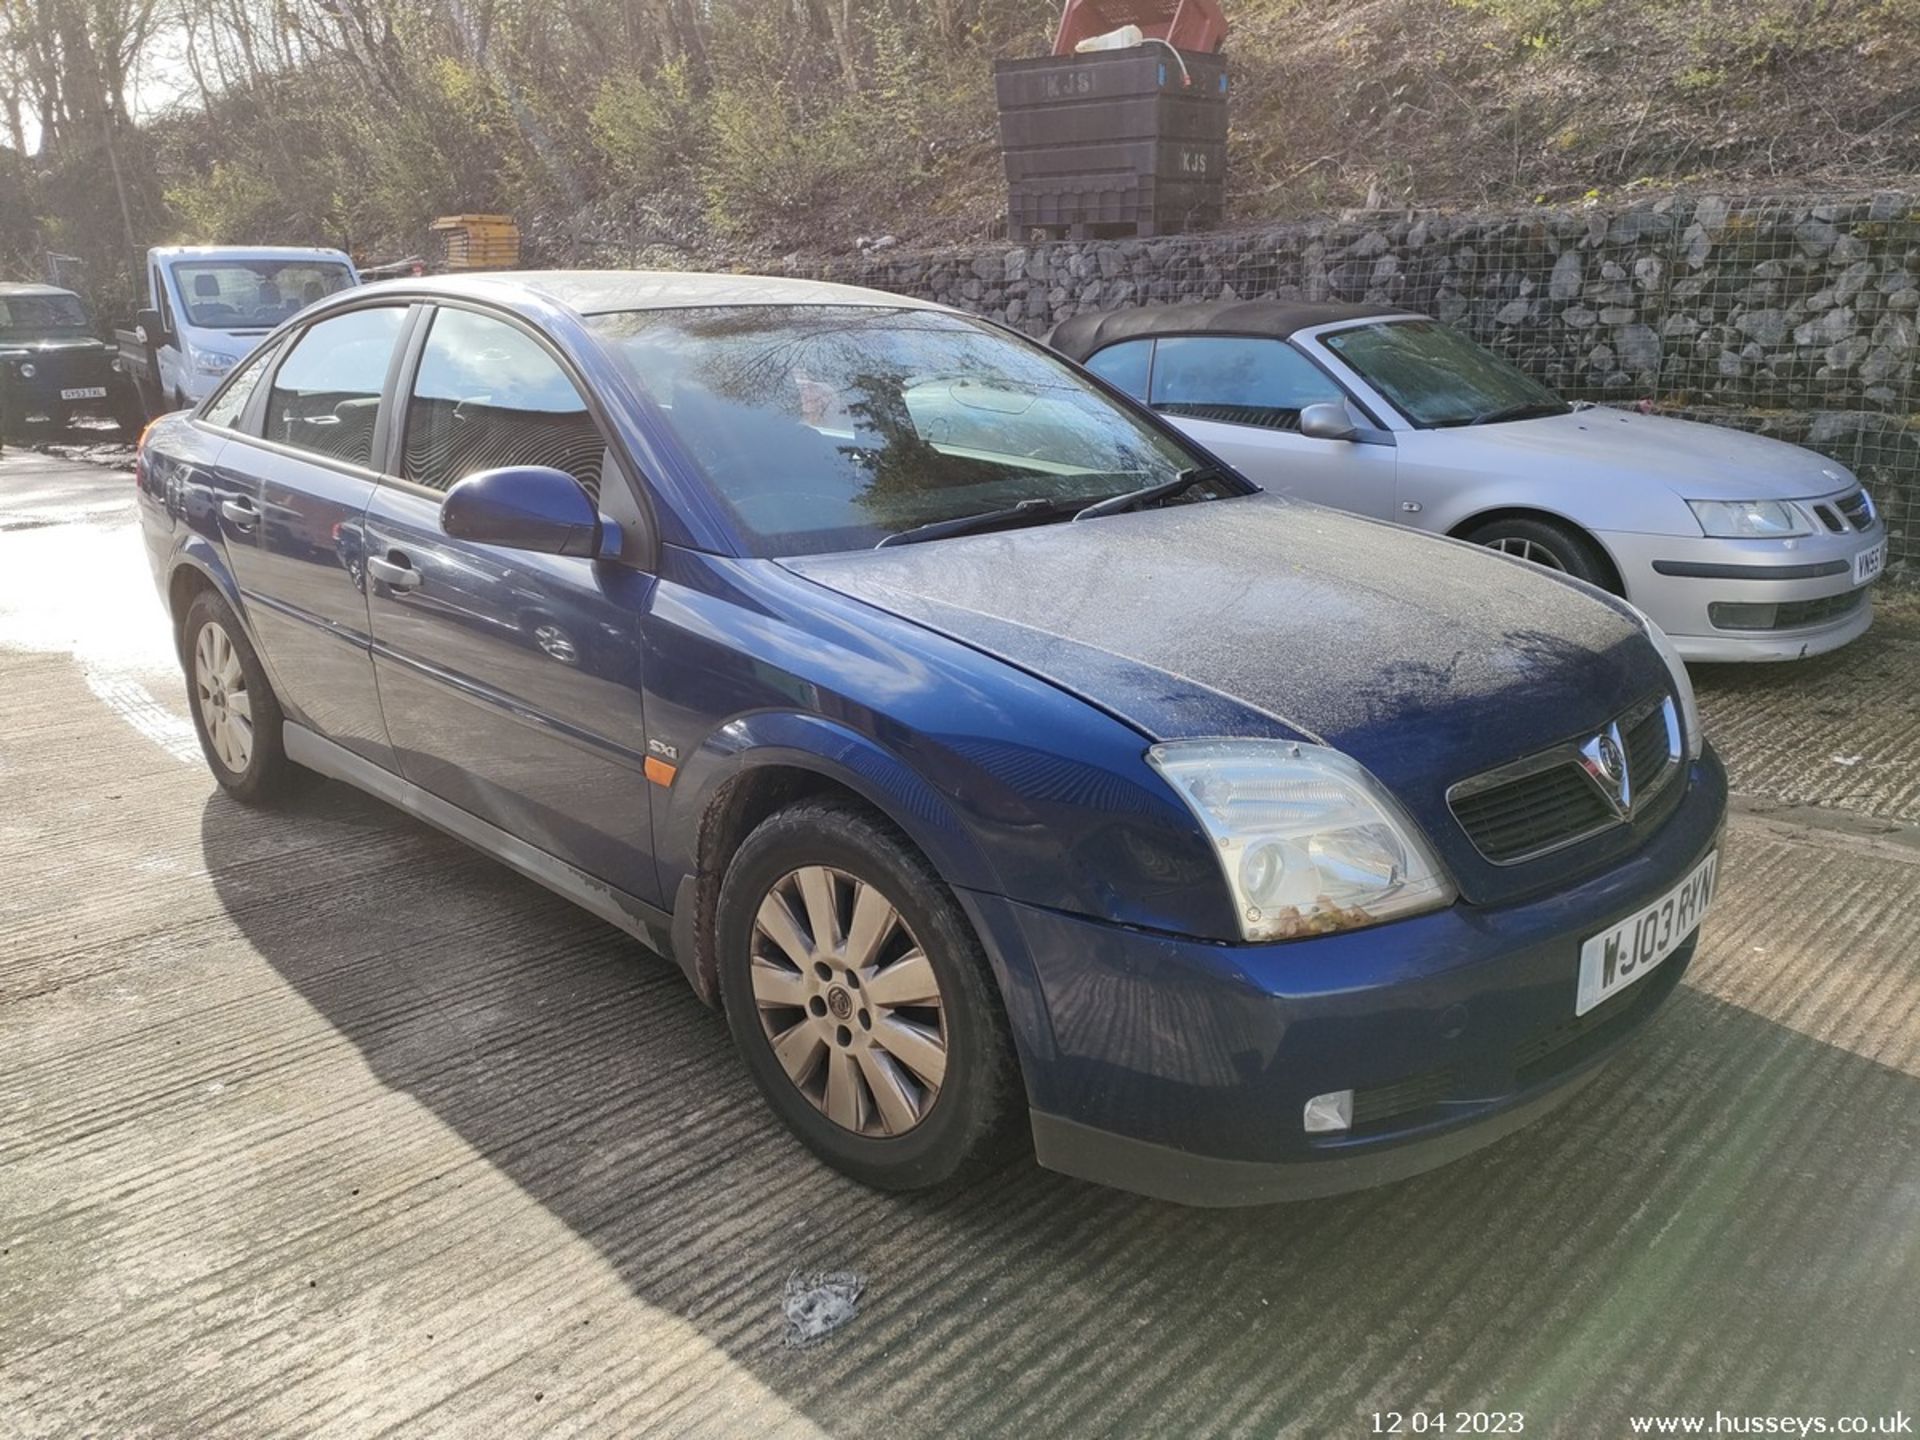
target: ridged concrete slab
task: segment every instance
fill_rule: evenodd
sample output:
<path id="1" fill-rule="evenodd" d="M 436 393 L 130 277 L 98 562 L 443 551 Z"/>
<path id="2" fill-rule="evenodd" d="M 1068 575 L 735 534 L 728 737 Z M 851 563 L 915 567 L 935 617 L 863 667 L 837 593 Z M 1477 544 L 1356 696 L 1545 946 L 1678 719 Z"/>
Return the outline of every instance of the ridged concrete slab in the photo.
<path id="1" fill-rule="evenodd" d="M 965 1194 L 882 1197 L 824 1171 L 760 1108 L 717 1018 L 696 1003 L 667 962 L 450 841 L 339 787 L 320 784 L 284 812 L 245 811 L 131 718 L 143 688 L 163 715 L 183 713 L 166 661 L 130 644 L 110 665 L 120 709 L 90 680 L 92 621 L 21 620 L 16 550 L 1 535 L 0 695 L 0 1434 L 24 1436 L 519 1435 L 1365 1435 L 1375 1409 L 1521 1409 L 1530 1435 L 1614 1435 L 1638 1412 L 1884 1414 L 1920 1401 L 1920 850 L 1820 824 L 1736 815 L 1700 960 L 1675 999 L 1601 1081 L 1556 1117 L 1470 1160 L 1398 1187 L 1325 1202 L 1248 1212 L 1189 1212 L 1082 1185 L 1019 1164 Z M 778 1304 L 790 1273 L 847 1268 L 868 1280 L 861 1315 L 817 1349 L 785 1349 Z M 109 551 L 126 539 L 109 514 L 80 527 Z"/>
<path id="2" fill-rule="evenodd" d="M 1877 598 L 1875 624 L 1865 637 L 1835 654 L 1784 665 L 1694 667 L 1692 671 L 1707 733 L 1721 750 L 1735 791 L 1788 804 L 1820 804 L 1907 823 L 1920 823 L 1920 592 L 1881 586 Z"/>

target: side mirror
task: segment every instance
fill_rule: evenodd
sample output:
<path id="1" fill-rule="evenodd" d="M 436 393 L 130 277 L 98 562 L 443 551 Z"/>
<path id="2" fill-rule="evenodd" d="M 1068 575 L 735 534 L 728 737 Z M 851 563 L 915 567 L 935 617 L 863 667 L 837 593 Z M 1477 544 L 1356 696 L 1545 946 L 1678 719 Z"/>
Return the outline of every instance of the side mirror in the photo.
<path id="1" fill-rule="evenodd" d="M 540 466 L 516 466 L 482 471 L 466 477 L 450 489 L 441 509 L 441 529 L 451 537 L 536 553 L 595 558 L 611 557 L 619 552 L 619 526 L 602 519 L 592 498 L 574 477 L 561 470 Z"/>
<path id="2" fill-rule="evenodd" d="M 1299 432 L 1305 437 L 1336 441 L 1351 441 L 1358 437 L 1359 432 L 1345 404 L 1337 402 L 1324 402 L 1305 406 L 1300 413 Z"/>
<path id="3" fill-rule="evenodd" d="M 154 348 L 159 348 L 171 342 L 173 337 L 167 334 L 160 310 L 149 308 L 136 311 L 136 328 L 142 343 Z"/>

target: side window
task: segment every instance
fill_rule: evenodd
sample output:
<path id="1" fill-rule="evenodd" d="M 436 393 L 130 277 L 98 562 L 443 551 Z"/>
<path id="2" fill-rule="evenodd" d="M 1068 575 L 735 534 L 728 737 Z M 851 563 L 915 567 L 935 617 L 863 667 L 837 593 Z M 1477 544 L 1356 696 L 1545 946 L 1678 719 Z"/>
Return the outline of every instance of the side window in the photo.
<path id="1" fill-rule="evenodd" d="M 204 423 L 226 429 L 237 428 L 242 414 L 262 375 L 279 349 L 278 345 L 262 347 L 246 359 L 207 404 L 200 417 Z"/>
<path id="2" fill-rule="evenodd" d="M 301 334 L 275 376 L 269 398 L 265 438 L 365 468 L 372 467 L 372 441 L 381 392 L 405 312 L 402 307 L 390 306 L 353 311 L 317 322 Z"/>
<path id="3" fill-rule="evenodd" d="M 1297 430 L 1300 410 L 1310 404 L 1343 399 L 1339 387 L 1307 359 L 1282 341 L 1261 338 L 1192 336 L 1160 339 L 1155 359 L 1151 399 L 1153 406 L 1172 415 L 1276 429 Z"/>
<path id="4" fill-rule="evenodd" d="M 605 444 L 576 388 L 552 356 L 528 334 L 502 320 L 458 309 L 442 309 L 435 315 L 407 408 L 403 475 L 411 481 L 442 491 L 477 471 L 515 465 L 546 466 L 569 472 L 598 500 Z"/>
<path id="5" fill-rule="evenodd" d="M 1150 338 L 1122 342 L 1103 349 L 1088 359 L 1085 366 L 1095 374 L 1140 401 L 1146 401 L 1153 342 Z"/>

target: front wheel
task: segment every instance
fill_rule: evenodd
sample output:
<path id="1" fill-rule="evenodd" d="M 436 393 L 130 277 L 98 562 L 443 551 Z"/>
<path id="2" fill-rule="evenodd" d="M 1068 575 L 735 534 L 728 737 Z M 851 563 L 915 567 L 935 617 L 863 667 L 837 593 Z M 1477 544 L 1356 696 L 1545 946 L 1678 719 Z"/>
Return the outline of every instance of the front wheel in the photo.
<path id="1" fill-rule="evenodd" d="M 853 805 L 812 801 L 778 813 L 747 837 L 725 874 L 717 915 L 719 979 L 731 1031 L 753 1078 L 776 1113 L 824 1160 L 864 1183 L 891 1190 L 924 1189 L 998 1160 L 1017 1131 L 1018 1076 L 998 990 L 976 937 L 945 886 L 902 836 Z"/>
<path id="2" fill-rule="evenodd" d="M 1580 532 L 1555 522 L 1524 517 L 1507 517 L 1479 526 L 1465 537 L 1470 541 L 1607 589 L 1613 589 L 1605 563 L 1593 542 Z"/>
<path id="3" fill-rule="evenodd" d="M 212 590 L 202 590 L 190 604 L 183 623 L 182 648 L 193 721 L 203 752 L 218 783 L 237 799 L 250 804 L 264 803 L 285 792 L 299 774 L 282 747 L 282 713 L 258 658 L 229 606 Z"/>

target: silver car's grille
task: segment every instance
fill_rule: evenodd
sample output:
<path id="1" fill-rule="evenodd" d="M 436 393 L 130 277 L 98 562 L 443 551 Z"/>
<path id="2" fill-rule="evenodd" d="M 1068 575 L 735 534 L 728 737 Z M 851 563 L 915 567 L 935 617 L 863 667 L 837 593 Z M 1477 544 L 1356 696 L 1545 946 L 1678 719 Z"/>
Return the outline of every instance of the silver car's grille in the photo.
<path id="1" fill-rule="evenodd" d="M 1526 862 L 1647 815 L 1669 800 L 1680 765 L 1683 745 L 1676 703 L 1669 695 L 1638 704 L 1593 737 L 1563 744 L 1453 785 L 1447 798 L 1454 816 L 1480 853 L 1497 865 L 1511 865 Z"/>
<path id="2" fill-rule="evenodd" d="M 1872 528 L 1876 515 L 1870 498 L 1862 487 L 1836 500 L 1814 503 L 1811 508 L 1815 516 L 1828 531 L 1834 533 L 1863 532 Z"/>

